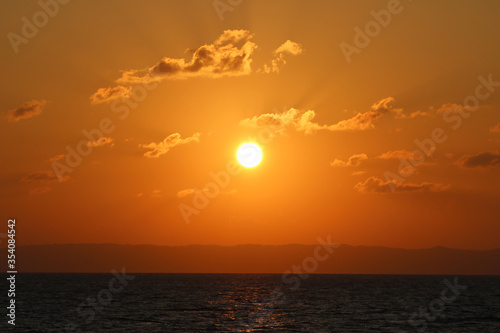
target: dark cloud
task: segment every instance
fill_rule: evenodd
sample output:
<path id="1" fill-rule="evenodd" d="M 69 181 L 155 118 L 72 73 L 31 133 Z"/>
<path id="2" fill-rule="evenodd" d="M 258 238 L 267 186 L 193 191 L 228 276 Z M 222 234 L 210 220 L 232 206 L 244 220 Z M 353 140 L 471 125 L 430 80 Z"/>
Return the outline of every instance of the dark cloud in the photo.
<path id="1" fill-rule="evenodd" d="M 500 152 L 488 151 L 486 152 L 482 152 L 475 154 L 465 155 L 455 162 L 457 165 L 464 168 L 489 168 L 493 167 L 500 166 Z"/>
<path id="2" fill-rule="evenodd" d="M 22 119 L 27 119 L 35 116 L 41 114 L 47 102 L 46 100 L 33 100 L 28 102 L 24 102 L 23 104 L 16 108 L 8 111 L 7 116 L 7 120 L 16 122 Z"/>
<path id="3" fill-rule="evenodd" d="M 174 58 L 166 57 L 150 68 L 143 70 L 134 70 L 124 71 L 121 78 L 117 82 L 124 84 L 144 83 L 166 79 L 183 79 L 191 77 L 200 77 L 217 78 L 225 76 L 230 76 L 245 75 L 251 73 L 251 56 L 258 45 L 249 40 L 254 36 L 248 30 L 226 30 L 222 35 L 218 37 L 214 43 L 201 46 L 193 52 L 191 60 L 187 62 L 181 58 Z"/>

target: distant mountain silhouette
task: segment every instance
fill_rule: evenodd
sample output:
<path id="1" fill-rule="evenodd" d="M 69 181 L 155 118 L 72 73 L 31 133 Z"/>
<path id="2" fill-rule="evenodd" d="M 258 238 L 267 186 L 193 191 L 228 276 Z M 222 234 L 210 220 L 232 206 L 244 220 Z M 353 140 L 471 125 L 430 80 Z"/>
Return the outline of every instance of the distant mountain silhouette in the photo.
<path id="1" fill-rule="evenodd" d="M 20 246 L 16 249 L 17 268 L 19 272 L 109 272 L 113 269 L 125 268 L 127 272 L 190 273 L 282 273 L 294 267 L 302 267 L 301 272 L 339 274 L 439 274 L 474 275 L 500 275 L 500 249 L 485 251 L 462 250 L 439 247 L 427 249 L 406 249 L 342 245 L 338 247 L 328 246 L 317 248 L 318 245 L 249 245 L 227 246 L 203 245 L 179 246 L 129 245 L 104 244 L 63 244 L 59 245 L 42 245 Z M 1 270 L 6 271 L 6 260 L 1 260 Z M 6 248 L 1 251 L 6 256 Z"/>

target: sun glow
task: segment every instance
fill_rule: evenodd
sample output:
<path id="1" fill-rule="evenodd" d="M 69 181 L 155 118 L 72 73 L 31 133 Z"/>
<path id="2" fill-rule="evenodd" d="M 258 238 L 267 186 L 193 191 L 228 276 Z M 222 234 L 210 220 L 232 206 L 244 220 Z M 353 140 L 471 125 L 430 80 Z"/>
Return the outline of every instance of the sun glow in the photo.
<path id="1" fill-rule="evenodd" d="M 237 159 L 240 164 L 245 167 L 249 168 L 254 167 L 259 164 L 262 158 L 262 152 L 260 148 L 256 144 L 252 143 L 245 143 L 238 148 L 237 155 Z"/>

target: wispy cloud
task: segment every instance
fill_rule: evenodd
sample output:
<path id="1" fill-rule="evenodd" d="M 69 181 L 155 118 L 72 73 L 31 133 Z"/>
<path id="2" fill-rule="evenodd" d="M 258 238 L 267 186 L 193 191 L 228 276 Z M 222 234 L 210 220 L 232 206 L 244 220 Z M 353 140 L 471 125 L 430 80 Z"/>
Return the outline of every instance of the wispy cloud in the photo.
<path id="1" fill-rule="evenodd" d="M 193 195 L 198 192 L 207 193 L 211 192 L 210 191 L 210 190 L 206 188 L 199 190 L 201 189 L 187 188 L 189 189 L 184 189 L 177 192 L 177 198 L 181 199 Z M 237 190 L 235 189 L 231 189 L 233 190 L 225 191 L 220 190 L 220 193 L 223 194 L 228 195 L 232 195 L 237 193 Z"/>
<path id="2" fill-rule="evenodd" d="M 443 114 L 447 113 L 452 114 L 457 114 L 465 118 L 468 118 L 470 113 L 477 109 L 475 108 L 476 107 L 471 106 L 453 103 L 445 103 L 440 106 L 440 107 L 435 110 L 436 114 Z M 488 106 L 484 105 L 479 105 L 477 108 L 478 109 L 486 108 Z"/>
<path id="3" fill-rule="evenodd" d="M 177 197 L 179 198 L 183 198 L 191 195 L 195 193 L 195 189 L 184 189 L 177 192 Z"/>
<path id="4" fill-rule="evenodd" d="M 38 171 L 31 173 L 21 179 L 22 182 L 31 183 L 40 183 L 45 184 L 59 182 L 59 178 L 51 171 Z M 62 180 L 60 181 L 66 181 L 70 179 L 70 177 L 68 176 L 61 176 Z"/>
<path id="5" fill-rule="evenodd" d="M 163 192 L 159 189 L 155 189 L 155 191 L 154 189 L 150 195 L 151 198 L 160 198 L 162 197 L 162 193 L 160 192 Z"/>
<path id="6" fill-rule="evenodd" d="M 29 193 L 29 195 L 35 195 L 42 194 L 48 192 L 52 190 L 50 187 L 38 187 L 40 188 L 35 188 L 30 190 Z"/>
<path id="7" fill-rule="evenodd" d="M 441 114 L 445 113 L 446 112 L 460 113 L 467 110 L 469 108 L 466 106 L 464 106 L 460 104 L 451 103 L 448 103 L 444 104 L 436 110 L 436 113 Z"/>
<path id="8" fill-rule="evenodd" d="M 419 184 L 403 183 L 395 181 L 384 181 L 381 179 L 372 176 L 367 179 L 363 182 L 360 182 L 355 185 L 355 190 L 356 188 L 359 192 L 368 193 L 379 193 L 402 192 L 440 192 L 445 191 L 449 189 L 449 185 L 444 185 L 439 183 L 435 183 L 425 182 Z"/>
<path id="9" fill-rule="evenodd" d="M 490 131 L 493 132 L 500 132 L 500 123 L 490 128 Z"/>
<path id="10" fill-rule="evenodd" d="M 23 119 L 28 119 L 41 114 L 44 109 L 47 102 L 46 100 L 34 100 L 27 102 L 25 102 L 15 109 L 9 110 L 7 114 L 7 118 L 9 121 L 16 122 Z"/>
<path id="11" fill-rule="evenodd" d="M 58 160 L 62 160 L 67 155 L 63 154 L 58 154 L 53 156 L 47 161 L 51 162 L 58 161 Z"/>
<path id="12" fill-rule="evenodd" d="M 366 154 L 362 153 L 363 154 L 355 154 L 350 157 L 347 161 L 343 161 L 338 159 L 335 159 L 332 163 L 331 161 L 331 166 L 336 167 L 353 167 L 360 166 L 362 162 L 368 159 L 368 157 Z"/>
<path id="13" fill-rule="evenodd" d="M 286 55 L 291 55 L 295 56 L 301 54 L 303 50 L 302 46 L 298 43 L 288 40 L 281 45 L 273 52 L 274 56 L 270 63 L 265 65 L 261 71 L 265 73 L 279 73 L 281 69 L 285 66 L 286 62 Z"/>
<path id="14" fill-rule="evenodd" d="M 128 98 L 132 89 L 131 87 L 127 87 L 119 85 L 114 87 L 100 88 L 93 94 L 90 96 L 91 104 L 97 104 L 110 102 L 116 99 L 121 98 Z"/>
<path id="15" fill-rule="evenodd" d="M 397 159 L 401 158 L 405 159 L 414 158 L 414 153 L 410 151 L 403 149 L 401 150 L 389 151 L 380 155 L 375 158 L 380 159 Z"/>
<path id="16" fill-rule="evenodd" d="M 110 145 L 112 148 L 114 145 L 114 139 L 113 139 L 109 137 L 101 137 L 100 139 L 93 141 L 89 141 L 87 142 L 87 146 L 94 147 L 98 147 L 106 145 Z"/>
<path id="17" fill-rule="evenodd" d="M 196 133 L 189 137 L 182 139 L 180 133 L 174 133 L 165 138 L 164 140 L 158 143 L 141 144 L 140 147 L 145 148 L 150 150 L 145 153 L 144 156 L 150 158 L 157 158 L 165 154 L 172 148 L 176 146 L 190 143 L 195 142 L 199 142 L 200 133 Z"/>
<path id="18" fill-rule="evenodd" d="M 395 116 L 396 119 L 411 119 L 419 117 L 429 116 L 430 114 L 429 112 L 425 111 L 418 110 L 407 114 L 408 113 L 404 113 L 402 109 L 396 109 L 398 110 Z"/>

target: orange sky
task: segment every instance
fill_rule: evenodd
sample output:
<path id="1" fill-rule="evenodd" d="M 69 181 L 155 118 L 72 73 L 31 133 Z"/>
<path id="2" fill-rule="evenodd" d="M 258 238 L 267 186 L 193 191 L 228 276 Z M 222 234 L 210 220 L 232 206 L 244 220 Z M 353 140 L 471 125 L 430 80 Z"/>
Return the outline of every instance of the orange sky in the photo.
<path id="1" fill-rule="evenodd" d="M 175 1 L 89 1 L 60 4 L 57 12 L 28 39 L 24 25 L 43 9 L 35 2 L 9 2 L 1 4 L 4 37 L 0 51 L 3 72 L 1 110 L 1 219 L 17 218 L 17 239 L 20 244 L 101 243 L 178 245 L 193 244 L 314 244 L 318 236 L 330 235 L 335 243 L 413 248 L 441 246 L 474 249 L 500 248 L 500 87 L 499 2 L 415 1 L 376 1 L 351 3 L 247 0 L 226 10 L 215 9 L 212 2 Z M 249 140 L 261 145 L 264 157 L 256 168 L 228 170 L 228 163 L 234 162 L 237 148 Z M 374 23 L 389 12 L 389 23 Z M 355 37 L 360 29 L 369 35 Z M 222 178 L 214 184 L 213 173 Z"/>

